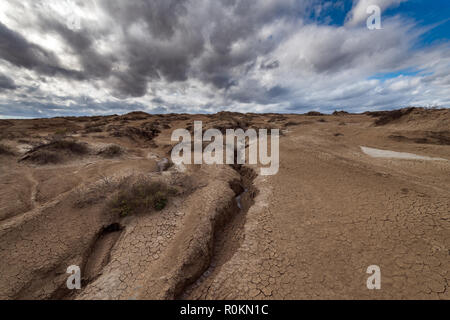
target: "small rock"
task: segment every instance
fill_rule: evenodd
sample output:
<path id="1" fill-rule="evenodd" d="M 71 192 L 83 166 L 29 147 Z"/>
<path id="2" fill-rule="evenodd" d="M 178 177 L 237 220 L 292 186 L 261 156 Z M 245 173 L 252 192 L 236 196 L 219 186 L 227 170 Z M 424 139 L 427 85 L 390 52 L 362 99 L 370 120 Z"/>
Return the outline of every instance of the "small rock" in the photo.
<path id="1" fill-rule="evenodd" d="M 169 160 L 166 158 L 161 159 L 163 160 L 158 161 L 157 165 L 160 172 L 166 171 L 169 168 L 170 164 Z"/>

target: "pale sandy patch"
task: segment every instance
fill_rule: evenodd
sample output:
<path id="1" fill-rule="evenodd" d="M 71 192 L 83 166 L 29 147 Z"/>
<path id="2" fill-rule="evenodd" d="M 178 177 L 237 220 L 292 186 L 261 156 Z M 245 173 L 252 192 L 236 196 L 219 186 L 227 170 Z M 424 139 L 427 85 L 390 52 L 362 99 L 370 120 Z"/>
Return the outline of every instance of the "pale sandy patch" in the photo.
<path id="1" fill-rule="evenodd" d="M 361 146 L 361 150 L 366 154 L 372 157 L 379 158 L 391 158 L 409 160 L 418 160 L 439 161 L 447 161 L 447 159 L 424 156 L 403 152 L 398 152 L 389 150 L 385 150 L 372 148 Z"/>

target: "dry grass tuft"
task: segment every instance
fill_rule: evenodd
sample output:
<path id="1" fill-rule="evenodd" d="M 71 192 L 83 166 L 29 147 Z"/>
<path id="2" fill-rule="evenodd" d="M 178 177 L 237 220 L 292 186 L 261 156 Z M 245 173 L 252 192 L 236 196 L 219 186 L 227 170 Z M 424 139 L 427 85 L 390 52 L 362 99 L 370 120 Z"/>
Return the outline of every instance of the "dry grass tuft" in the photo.
<path id="1" fill-rule="evenodd" d="M 42 150 L 38 150 L 28 155 L 25 160 L 27 160 L 39 165 L 52 164 L 57 164 L 63 162 L 63 157 L 59 154 L 53 151 Z"/>
<path id="2" fill-rule="evenodd" d="M 164 209 L 168 202 L 169 196 L 174 195 L 175 191 L 167 186 L 164 182 L 154 181 L 146 177 L 139 177 L 135 183 L 129 184 L 122 184 L 117 194 L 110 202 L 108 206 L 112 211 L 112 212 L 121 216 L 126 216 L 139 213 L 152 211 L 154 210 L 159 211 Z"/>
<path id="3" fill-rule="evenodd" d="M 105 158 L 113 158 L 121 156 L 124 152 L 123 148 L 121 146 L 117 145 L 111 145 L 102 149 L 98 154 L 99 155 Z"/>

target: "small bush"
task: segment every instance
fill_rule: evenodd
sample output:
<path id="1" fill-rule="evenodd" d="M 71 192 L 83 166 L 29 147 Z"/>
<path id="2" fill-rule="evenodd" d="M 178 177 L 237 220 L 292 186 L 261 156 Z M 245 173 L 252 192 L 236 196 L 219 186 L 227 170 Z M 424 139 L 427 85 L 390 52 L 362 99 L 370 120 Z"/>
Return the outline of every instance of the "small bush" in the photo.
<path id="1" fill-rule="evenodd" d="M 44 150 L 38 150 L 38 151 L 31 153 L 27 158 L 27 160 L 40 165 L 51 164 L 55 164 L 59 163 L 63 161 L 63 158 L 58 154 L 56 152 Z"/>
<path id="2" fill-rule="evenodd" d="M 40 147 L 44 148 L 48 150 L 61 151 L 68 151 L 74 154 L 81 155 L 88 154 L 89 150 L 86 144 L 80 143 L 75 141 L 67 140 L 56 140 L 47 144 Z"/>
<path id="3" fill-rule="evenodd" d="M 332 115 L 337 116 L 342 116 L 349 115 L 349 113 L 345 111 L 339 111 L 335 110 Z"/>
<path id="4" fill-rule="evenodd" d="M 98 182 L 93 184 L 89 186 L 83 186 L 76 189 L 73 196 L 73 207 L 79 209 L 87 207 L 98 203 L 103 200 L 112 192 L 119 188 L 123 188 L 123 186 L 129 183 L 130 177 L 126 177 L 115 179 L 105 176 L 101 176 L 101 178 Z"/>
<path id="5" fill-rule="evenodd" d="M 67 135 L 69 130 L 66 128 L 62 128 L 64 129 L 60 129 L 56 130 L 54 134 L 58 136 L 65 136 Z"/>
<path id="6" fill-rule="evenodd" d="M 168 202 L 168 197 L 175 192 L 162 182 L 152 181 L 148 178 L 140 177 L 134 184 L 128 185 L 123 185 L 121 190 L 118 193 L 111 201 L 109 205 L 113 212 L 123 217 L 128 215 L 137 214 L 142 212 L 155 210 L 160 211 L 164 209 Z"/>
<path id="7" fill-rule="evenodd" d="M 151 140 L 155 138 L 160 132 L 158 129 L 154 128 L 141 128 L 129 127 L 113 126 L 109 126 L 107 131 L 112 131 L 109 136 L 118 137 L 127 137 L 134 141 L 136 141 L 140 139 Z"/>
<path id="8" fill-rule="evenodd" d="M 107 147 L 106 147 L 99 152 L 98 154 L 106 158 L 111 158 L 118 157 L 122 155 L 124 151 L 123 151 L 122 147 L 121 147 L 117 145 L 111 145 Z"/>
<path id="9" fill-rule="evenodd" d="M 100 127 L 88 127 L 90 128 L 86 128 L 84 131 L 84 133 L 98 133 L 103 132 L 103 129 Z"/>
<path id="10" fill-rule="evenodd" d="M 319 112 L 315 111 L 311 111 L 305 114 L 308 116 L 323 116 L 323 114 Z"/>

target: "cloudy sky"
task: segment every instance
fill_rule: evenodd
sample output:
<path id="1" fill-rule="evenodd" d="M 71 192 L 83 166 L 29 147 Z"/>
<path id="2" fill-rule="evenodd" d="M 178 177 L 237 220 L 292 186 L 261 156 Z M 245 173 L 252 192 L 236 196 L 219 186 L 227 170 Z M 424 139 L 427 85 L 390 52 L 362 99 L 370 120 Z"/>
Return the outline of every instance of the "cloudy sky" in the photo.
<path id="1" fill-rule="evenodd" d="M 214 0 L 0 0 L 0 117 L 6 118 L 104 114 L 119 114 L 137 110 L 153 113 L 181 112 L 196 113 L 210 113 L 220 111 L 301 113 L 311 110 L 330 112 L 334 110 L 360 111 L 389 109 L 412 105 L 450 107 L 450 4 L 445 0 Z M 368 30 L 367 24 L 369 5 L 378 5 L 381 10 L 381 29 Z"/>

